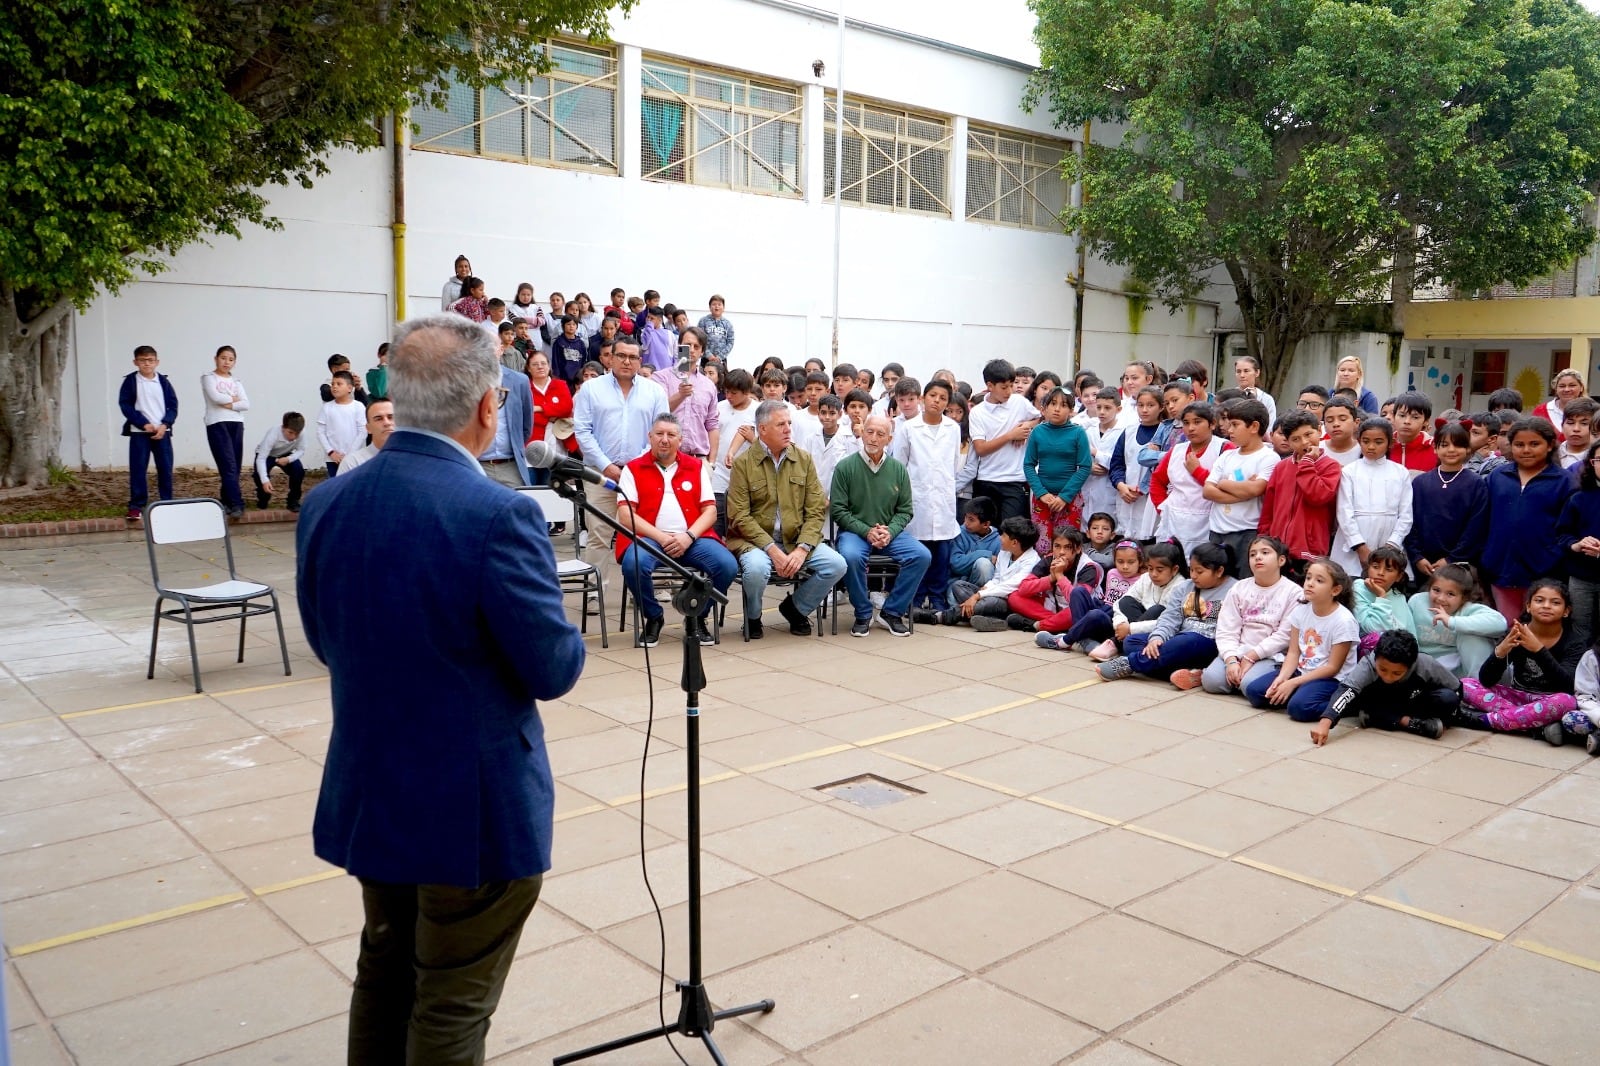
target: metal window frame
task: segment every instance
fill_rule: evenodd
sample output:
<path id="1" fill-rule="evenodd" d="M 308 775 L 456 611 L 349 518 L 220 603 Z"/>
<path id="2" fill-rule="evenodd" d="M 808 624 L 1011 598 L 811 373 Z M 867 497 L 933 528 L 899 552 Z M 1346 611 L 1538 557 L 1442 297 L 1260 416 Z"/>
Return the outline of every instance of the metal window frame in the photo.
<path id="1" fill-rule="evenodd" d="M 954 123 L 947 117 L 857 99 L 845 102 L 845 115 L 838 117 L 833 100 L 824 101 L 825 153 L 832 150 L 834 128 L 841 117 L 846 135 L 861 145 L 862 175 L 839 188 L 840 199 L 859 206 L 941 217 L 953 217 L 949 193 L 949 168 L 954 136 Z M 930 189 L 909 169 L 911 160 L 927 152 L 939 152 L 945 156 L 945 186 L 938 194 Z M 872 179 L 896 170 L 896 203 L 885 204 L 867 199 L 868 184 Z M 869 146 L 880 154 L 884 154 L 872 142 L 889 136 L 893 137 L 895 156 L 887 165 L 867 171 L 867 151 Z M 906 129 L 912 121 L 940 124 L 945 130 L 944 136 L 936 140 L 914 136 Z M 896 129 L 893 135 L 864 128 L 867 112 L 894 117 Z M 913 186 L 941 207 L 939 211 L 910 206 L 910 193 Z M 838 186 L 842 176 L 842 160 L 836 159 L 834 165 L 834 184 Z M 906 182 L 906 207 L 898 204 L 900 181 Z M 832 199 L 835 189 L 827 187 L 825 174 L 824 199 Z M 859 109 L 861 123 L 851 120 L 851 108 Z"/>
<path id="2" fill-rule="evenodd" d="M 590 173 L 620 174 L 618 157 L 620 109 L 619 58 L 615 51 L 553 38 L 543 44 L 547 57 L 559 48 L 589 55 L 608 64 L 607 72 L 591 77 L 576 76 L 554 67 L 537 77 L 546 78 L 552 90 L 544 97 L 508 89 L 501 90 L 517 104 L 489 114 L 485 113 L 486 88 L 474 89 L 476 119 L 411 142 L 414 149 L 520 162 L 530 165 L 550 166 Z M 564 94 L 597 85 L 608 87 L 611 92 L 612 149 L 610 153 L 601 152 L 576 131 L 556 118 L 553 102 Z M 525 130 L 524 152 L 520 155 L 497 152 L 486 147 L 484 133 L 485 124 L 524 110 L 546 124 L 550 131 L 551 157 L 530 155 L 531 135 Z M 597 163 L 574 162 L 555 158 L 553 144 L 558 133 L 590 153 Z M 471 149 L 434 144 L 464 131 L 472 129 L 474 145 Z"/>
<path id="3" fill-rule="evenodd" d="M 967 184 L 968 195 L 964 215 L 969 220 L 1043 231 L 1059 231 L 1059 211 L 1044 202 L 1034 190 L 1034 184 L 1052 168 L 1040 163 L 1019 162 L 1002 158 L 998 151 L 998 142 L 1002 139 L 1017 141 L 1024 147 L 1024 156 L 1028 147 L 1060 152 L 1063 161 L 1073 151 L 1071 141 L 1055 141 L 998 127 L 982 125 L 969 125 L 967 146 L 969 166 L 973 157 L 986 158 L 995 166 L 997 196 L 974 208 L 971 195 L 972 185 L 970 178 Z M 1050 216 L 1055 225 L 1042 225 L 1034 222 L 1010 221 L 999 217 L 998 203 L 1018 190 Z M 1017 183 L 1017 189 L 999 193 L 998 177 L 1003 171 Z M 983 142 L 983 138 L 989 138 L 996 147 Z M 1059 172 L 1059 162 L 1054 169 Z"/>
<path id="4" fill-rule="evenodd" d="M 665 57 L 644 57 L 641 64 L 641 100 L 678 103 L 683 106 L 685 147 L 698 130 L 696 119 L 704 119 L 721 136 L 709 144 L 695 147 L 681 158 L 641 174 L 643 179 L 797 198 L 804 195 L 800 180 L 792 181 L 767 161 L 750 143 L 750 138 L 756 131 L 772 124 L 792 119 L 796 134 L 796 178 L 803 180 L 804 168 L 803 94 L 800 87 L 755 80 L 745 74 L 671 60 Z M 728 144 L 788 189 L 775 191 L 737 182 L 711 182 L 694 180 L 699 168 L 692 165 L 694 160 L 715 149 Z M 744 103 L 727 103 L 718 108 L 759 121 L 740 132 L 731 132 L 715 117 L 701 110 L 702 106 L 709 109 L 713 102 L 694 95 L 694 79 L 704 76 L 744 86 Z M 764 91 L 791 94 L 796 106 L 782 113 L 751 106 L 748 101 L 752 86 Z M 683 69 L 690 81 L 687 95 L 666 84 L 650 69 L 653 64 Z M 685 177 L 681 180 L 663 175 L 683 165 Z"/>

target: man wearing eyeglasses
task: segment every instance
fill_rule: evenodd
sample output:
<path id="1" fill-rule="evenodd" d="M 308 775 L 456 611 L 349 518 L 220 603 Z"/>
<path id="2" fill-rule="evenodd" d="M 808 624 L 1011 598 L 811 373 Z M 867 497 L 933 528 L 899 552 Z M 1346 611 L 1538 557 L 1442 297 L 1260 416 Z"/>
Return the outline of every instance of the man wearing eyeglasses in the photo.
<path id="1" fill-rule="evenodd" d="M 488 450 L 479 456 L 479 463 L 488 476 L 512 488 L 532 484 L 523 450 L 533 433 L 531 385 L 526 375 L 502 366 L 498 398 L 496 433 Z"/>
<path id="2" fill-rule="evenodd" d="M 1312 415 L 1317 419 L 1320 426 L 1329 398 L 1329 393 L 1324 387 L 1317 385 L 1311 385 L 1301 390 L 1296 405 L 1297 409 Z"/>
<path id="3" fill-rule="evenodd" d="M 641 362 L 639 342 L 621 338 L 612 344 L 612 372 L 584 383 L 574 398 L 574 425 L 584 462 L 618 482 L 627 463 L 648 451 L 650 430 L 658 416 L 669 413 L 667 394 L 659 384 L 639 376 Z M 616 517 L 617 494 L 600 486 L 585 485 L 589 501 L 609 516 Z M 590 547 L 600 552 L 593 561 L 605 571 L 615 566 L 609 531 L 605 531 Z"/>

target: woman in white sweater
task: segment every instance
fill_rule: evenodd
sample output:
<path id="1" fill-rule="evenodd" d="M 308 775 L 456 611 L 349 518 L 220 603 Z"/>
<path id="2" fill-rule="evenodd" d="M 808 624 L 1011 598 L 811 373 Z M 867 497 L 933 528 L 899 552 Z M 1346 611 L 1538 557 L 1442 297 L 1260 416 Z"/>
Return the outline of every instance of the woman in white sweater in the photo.
<path id="1" fill-rule="evenodd" d="M 201 380 L 205 408 L 203 417 L 209 446 L 221 478 L 220 499 L 229 517 L 236 518 L 244 514 L 244 506 L 240 483 L 243 446 L 244 411 L 248 410 L 249 404 L 243 384 L 232 376 L 237 357 L 234 347 L 225 345 L 217 349 L 214 359 L 215 371 L 203 374 Z"/>

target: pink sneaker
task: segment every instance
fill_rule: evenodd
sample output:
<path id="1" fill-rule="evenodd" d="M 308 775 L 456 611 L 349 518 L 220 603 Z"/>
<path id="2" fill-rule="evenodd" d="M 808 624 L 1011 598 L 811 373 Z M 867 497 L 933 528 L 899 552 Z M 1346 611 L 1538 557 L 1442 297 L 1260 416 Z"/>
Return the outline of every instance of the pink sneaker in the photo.
<path id="1" fill-rule="evenodd" d="M 1114 641 L 1106 640 L 1088 653 L 1090 660 L 1097 662 L 1106 662 L 1118 654 L 1117 647 Z"/>
<path id="2" fill-rule="evenodd" d="M 1202 671 L 1197 669 L 1186 669 L 1177 671 L 1171 676 L 1171 683 L 1180 690 L 1191 690 L 1201 686 Z"/>

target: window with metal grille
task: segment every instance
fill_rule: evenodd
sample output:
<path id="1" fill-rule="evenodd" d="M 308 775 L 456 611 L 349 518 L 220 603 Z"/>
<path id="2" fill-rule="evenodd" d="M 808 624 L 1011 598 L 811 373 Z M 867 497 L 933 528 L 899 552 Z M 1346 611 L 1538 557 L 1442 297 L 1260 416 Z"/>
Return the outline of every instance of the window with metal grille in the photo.
<path id="1" fill-rule="evenodd" d="M 451 85 L 443 109 L 418 103 L 411 114 L 418 127 L 413 148 L 484 156 L 536 164 L 564 166 L 613 174 L 617 173 L 617 58 L 609 51 L 550 41 L 546 47 L 551 66 L 546 74 L 502 87 L 490 86 L 480 90 L 458 83 Z"/>
<path id="2" fill-rule="evenodd" d="M 1062 160 L 1072 149 L 1067 143 L 1034 138 L 997 129 L 969 126 L 965 215 L 968 219 L 1061 232 L 1060 214 L 1066 206 L 1068 187 L 1061 170 Z"/>
<path id="3" fill-rule="evenodd" d="M 951 131 L 949 120 L 845 100 L 842 169 L 835 160 L 835 130 L 838 116 L 835 101 L 828 98 L 825 107 L 824 161 L 824 197 L 833 198 L 837 173 L 842 173 L 842 198 L 845 202 L 901 210 L 949 215 L 948 172 Z"/>
<path id="4" fill-rule="evenodd" d="M 789 196 L 801 195 L 801 94 L 798 88 L 750 80 L 743 76 L 648 59 L 643 63 L 641 111 L 643 178 Z"/>

